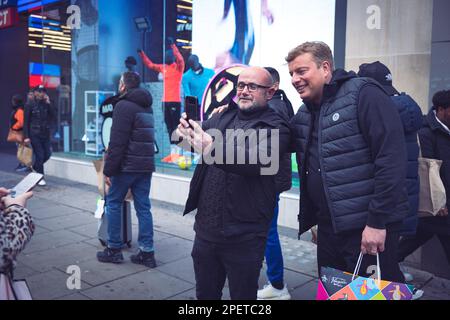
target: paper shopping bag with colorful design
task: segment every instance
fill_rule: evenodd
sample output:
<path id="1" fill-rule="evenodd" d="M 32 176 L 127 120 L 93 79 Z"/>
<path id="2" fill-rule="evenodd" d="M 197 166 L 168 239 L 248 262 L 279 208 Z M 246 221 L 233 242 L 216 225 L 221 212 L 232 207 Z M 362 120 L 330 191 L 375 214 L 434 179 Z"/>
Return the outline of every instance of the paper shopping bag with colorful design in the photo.
<path id="1" fill-rule="evenodd" d="M 379 265 L 379 258 L 378 260 L 377 270 L 378 278 L 376 279 L 357 276 L 361 262 L 361 256 L 353 274 L 332 268 L 322 267 L 317 290 L 316 300 L 412 300 L 414 286 L 404 284 L 381 280 Z"/>

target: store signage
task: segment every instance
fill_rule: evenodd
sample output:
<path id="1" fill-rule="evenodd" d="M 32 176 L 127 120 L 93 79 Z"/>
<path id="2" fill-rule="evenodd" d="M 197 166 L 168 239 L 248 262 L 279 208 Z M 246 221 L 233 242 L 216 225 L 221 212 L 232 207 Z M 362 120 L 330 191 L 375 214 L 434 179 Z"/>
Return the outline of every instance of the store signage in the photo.
<path id="1" fill-rule="evenodd" d="M 1 29 L 13 26 L 17 20 L 17 13 L 15 8 L 6 8 L 4 9 L 0 9 L 0 29 Z"/>
<path id="2" fill-rule="evenodd" d="M 2 9 L 8 7 L 16 7 L 17 5 L 17 0 L 0 0 L 0 9 Z"/>

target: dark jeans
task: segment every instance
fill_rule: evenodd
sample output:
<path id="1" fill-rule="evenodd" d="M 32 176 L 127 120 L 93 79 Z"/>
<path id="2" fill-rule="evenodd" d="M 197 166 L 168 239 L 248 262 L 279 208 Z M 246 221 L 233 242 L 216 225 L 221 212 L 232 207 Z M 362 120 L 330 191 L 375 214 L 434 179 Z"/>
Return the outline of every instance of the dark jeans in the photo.
<path id="1" fill-rule="evenodd" d="M 58 105 L 60 117 L 61 117 L 60 120 L 68 120 L 70 117 L 70 109 L 69 98 L 60 97 L 58 100 Z"/>
<path id="2" fill-rule="evenodd" d="M 192 253 L 196 282 L 196 294 L 198 300 L 221 300 L 222 296 L 222 291 L 227 277 L 228 279 L 231 300 L 257 300 L 258 281 L 263 262 L 266 239 L 261 237 L 256 237 L 246 241 L 235 243 L 216 243 L 207 241 L 196 236 L 193 248 Z"/>
<path id="3" fill-rule="evenodd" d="M 318 224 L 317 255 L 319 275 L 321 267 L 330 267 L 351 273 L 354 272 L 360 252 L 362 234 L 363 230 L 356 230 L 342 233 L 335 235 L 330 225 L 322 226 Z M 387 232 L 385 244 L 385 251 L 379 254 L 380 262 L 381 279 L 384 280 L 404 283 L 404 277 L 400 270 L 397 259 L 398 255 L 399 232 Z M 376 269 L 371 266 L 376 266 L 376 256 L 369 255 L 365 255 L 362 262 L 359 275 L 369 277 Z"/>
<path id="4" fill-rule="evenodd" d="M 133 200 L 138 220 L 139 233 L 138 234 L 138 243 L 140 251 L 149 252 L 154 252 L 153 239 L 153 224 L 149 194 L 152 174 L 150 173 L 121 173 L 111 178 L 111 186 L 106 199 L 108 210 L 107 209 L 108 225 L 108 247 L 115 249 L 122 248 L 123 244 L 121 238 L 122 209 L 122 205 L 127 193 L 130 188 L 133 196 Z"/>
<path id="5" fill-rule="evenodd" d="M 164 116 L 164 118 L 166 125 L 169 137 L 171 144 L 176 144 L 179 142 L 178 139 L 172 139 L 172 133 L 177 129 L 181 115 L 181 103 L 179 102 L 163 102 Z"/>
<path id="6" fill-rule="evenodd" d="M 39 173 L 44 174 L 44 163 L 49 160 L 51 155 L 51 151 L 50 138 L 48 137 L 43 137 L 39 135 L 30 135 L 31 144 L 33 149 L 33 152 L 35 159 L 33 167 L 34 170 Z"/>
<path id="7" fill-rule="evenodd" d="M 406 236 L 401 238 L 399 245 L 399 262 L 402 262 L 408 256 L 431 239 L 435 234 L 440 241 L 446 255 L 448 263 L 450 264 L 450 235 L 438 234 L 427 228 L 427 227 L 420 223 L 420 218 L 419 223 L 415 236 Z M 428 219 L 435 219 L 433 218 L 425 218 Z"/>
<path id="8" fill-rule="evenodd" d="M 277 225 L 279 210 L 279 194 L 277 197 L 277 203 L 274 211 L 274 215 L 271 224 L 268 235 L 265 252 L 265 256 L 267 267 L 267 276 L 269 281 L 272 285 L 275 284 L 275 286 L 282 286 L 284 282 L 284 268 L 282 251 L 279 238 L 278 229 L 278 223 Z"/>

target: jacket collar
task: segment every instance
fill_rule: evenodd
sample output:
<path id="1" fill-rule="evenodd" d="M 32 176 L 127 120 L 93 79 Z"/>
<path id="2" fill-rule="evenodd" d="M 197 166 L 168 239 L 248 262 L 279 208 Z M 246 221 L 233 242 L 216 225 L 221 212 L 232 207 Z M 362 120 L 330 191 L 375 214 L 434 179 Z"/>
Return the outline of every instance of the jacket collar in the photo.
<path id="1" fill-rule="evenodd" d="M 431 130 L 436 131 L 434 130 L 439 130 L 444 133 L 448 135 L 450 135 L 450 131 L 448 129 L 450 128 L 445 128 L 443 124 L 439 120 L 436 115 L 436 111 L 433 109 L 428 113 L 427 118 L 427 122 L 430 127 Z"/>
<path id="2" fill-rule="evenodd" d="M 450 135 L 449 131 L 444 128 L 439 122 L 435 113 L 434 109 L 432 109 L 428 114 L 426 117 L 426 121 L 431 130 L 436 131 L 438 130 L 447 135 Z"/>
<path id="3" fill-rule="evenodd" d="M 349 80 L 357 77 L 356 73 L 352 71 L 348 72 L 342 69 L 338 69 L 333 72 L 332 78 L 329 84 L 325 84 L 324 86 L 322 100 L 319 106 L 314 105 L 310 103 L 304 103 L 310 112 L 316 110 L 321 107 L 324 103 L 335 97 L 341 87 L 345 82 Z"/>

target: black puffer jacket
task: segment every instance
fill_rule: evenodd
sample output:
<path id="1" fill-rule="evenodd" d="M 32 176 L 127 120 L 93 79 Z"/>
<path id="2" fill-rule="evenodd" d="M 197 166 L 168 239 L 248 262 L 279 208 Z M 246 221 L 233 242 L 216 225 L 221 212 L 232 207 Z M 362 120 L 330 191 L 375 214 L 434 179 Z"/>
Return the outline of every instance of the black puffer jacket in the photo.
<path id="1" fill-rule="evenodd" d="M 317 223 L 327 224 L 331 223 L 336 234 L 352 230 L 362 230 L 366 225 L 373 228 L 382 229 L 396 225 L 403 220 L 409 209 L 406 186 L 406 146 L 401 122 L 396 107 L 377 82 L 368 78 L 357 78 L 354 72 L 348 72 L 339 69 L 334 72 L 332 82 L 324 86 L 321 106 L 309 104 L 301 106 L 292 121 L 299 172 L 301 179 L 299 226 L 299 234 L 307 231 Z"/>
<path id="2" fill-rule="evenodd" d="M 120 101 L 114 106 L 113 121 L 111 132 L 111 136 L 105 163 L 104 174 L 109 177 L 125 172 L 146 173 L 155 171 L 154 150 L 154 124 L 153 111 L 151 107 L 152 103 L 152 98 L 149 92 L 139 88 L 131 90 L 121 97 Z"/>
<path id="3" fill-rule="evenodd" d="M 418 162 L 419 148 L 417 140 L 417 134 L 422 125 L 422 112 L 418 104 L 408 95 L 403 93 L 397 96 L 391 96 L 392 100 L 395 104 L 399 113 L 402 122 L 407 150 L 408 163 L 407 164 L 407 181 L 408 199 L 410 208 L 407 216 L 405 217 L 401 231 L 401 235 L 415 235 L 418 221 L 417 214 L 419 199 L 419 190 L 420 186 L 418 174 Z"/>
<path id="4" fill-rule="evenodd" d="M 425 117 L 424 126 L 419 132 L 422 156 L 425 158 L 437 159 L 443 161 L 440 172 L 440 175 L 445 188 L 447 199 L 447 208 L 450 209 L 450 133 L 443 128 L 436 118 L 434 111 L 433 110 Z M 439 234 L 450 235 L 450 215 L 446 217 L 421 218 L 419 222 L 420 225 L 426 225 L 429 230 Z"/>

